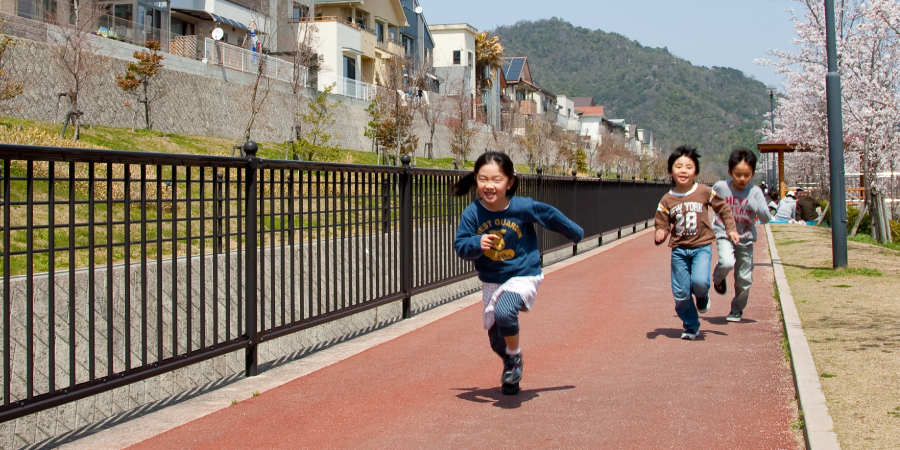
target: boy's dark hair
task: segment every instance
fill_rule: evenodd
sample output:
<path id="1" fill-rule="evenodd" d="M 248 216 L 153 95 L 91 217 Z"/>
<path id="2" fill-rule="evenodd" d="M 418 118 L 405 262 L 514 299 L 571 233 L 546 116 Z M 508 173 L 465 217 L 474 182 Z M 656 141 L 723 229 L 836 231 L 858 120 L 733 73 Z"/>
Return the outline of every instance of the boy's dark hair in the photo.
<path id="1" fill-rule="evenodd" d="M 481 167 L 489 163 L 496 163 L 504 175 L 513 180 L 513 184 L 506 192 L 506 196 L 510 197 L 514 195 L 518 186 L 518 178 L 516 175 L 513 163 L 507 154 L 500 152 L 489 151 L 482 154 L 475 162 L 473 171 L 459 179 L 453 186 L 454 195 L 461 196 L 468 194 L 471 189 L 476 183 L 476 176 Z"/>
<path id="2" fill-rule="evenodd" d="M 743 162 L 747 163 L 750 167 L 753 174 L 755 174 L 757 162 L 757 156 L 751 150 L 744 148 L 738 148 L 733 150 L 730 154 L 728 162 L 728 171 L 731 172 L 735 166 Z"/>
<path id="3" fill-rule="evenodd" d="M 688 145 L 684 145 L 675 149 L 669 157 L 668 160 L 668 172 L 671 176 L 674 164 L 677 159 L 681 157 L 688 157 L 694 162 L 695 168 L 695 175 L 698 175 L 700 170 L 699 158 L 701 157 L 695 148 Z"/>

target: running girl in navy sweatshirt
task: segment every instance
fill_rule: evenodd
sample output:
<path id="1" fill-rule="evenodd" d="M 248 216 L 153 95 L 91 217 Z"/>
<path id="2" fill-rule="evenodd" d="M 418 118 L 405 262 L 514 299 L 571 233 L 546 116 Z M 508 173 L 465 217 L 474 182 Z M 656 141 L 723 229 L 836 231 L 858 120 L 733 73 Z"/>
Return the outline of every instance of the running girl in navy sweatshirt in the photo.
<path id="1" fill-rule="evenodd" d="M 511 159 L 502 152 L 486 152 L 476 160 L 473 172 L 460 179 L 454 187 L 456 196 L 468 195 L 473 185 L 477 187 L 477 198 L 463 212 L 454 243 L 455 250 L 461 258 L 473 261 L 483 286 L 483 317 L 492 348 L 504 361 L 502 380 L 504 394 L 510 395 L 518 393 L 518 384 L 522 376 L 522 360 L 518 319 L 518 311 L 529 311 L 534 303 L 538 287 L 543 280 L 535 224 L 560 233 L 575 243 L 584 237 L 583 229 L 552 206 L 524 197 L 513 196 L 519 183 Z"/>

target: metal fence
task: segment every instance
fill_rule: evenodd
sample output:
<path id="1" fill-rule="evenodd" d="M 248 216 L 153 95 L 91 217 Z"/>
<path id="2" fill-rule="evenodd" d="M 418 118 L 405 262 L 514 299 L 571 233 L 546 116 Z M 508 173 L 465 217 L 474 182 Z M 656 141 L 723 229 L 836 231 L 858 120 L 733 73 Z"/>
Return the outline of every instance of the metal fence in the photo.
<path id="1" fill-rule="evenodd" d="M 257 159 L 254 144 L 248 142 L 246 158 L 240 158 L 0 145 L 0 243 L 3 369 L 1 423 L 235 351 L 245 350 L 247 376 L 257 373 L 257 345 L 267 341 L 390 302 L 403 300 L 403 318 L 410 317 L 410 296 L 474 276 L 473 266 L 455 256 L 452 244 L 460 215 L 471 199 L 451 196 L 449 187 L 466 172 L 402 167 L 370 166 Z M 659 183 L 521 175 L 520 194 L 552 204 L 584 227 L 589 240 L 648 219 L 667 186 Z M 541 231 L 539 236 L 542 253 L 573 245 L 557 234 Z"/>

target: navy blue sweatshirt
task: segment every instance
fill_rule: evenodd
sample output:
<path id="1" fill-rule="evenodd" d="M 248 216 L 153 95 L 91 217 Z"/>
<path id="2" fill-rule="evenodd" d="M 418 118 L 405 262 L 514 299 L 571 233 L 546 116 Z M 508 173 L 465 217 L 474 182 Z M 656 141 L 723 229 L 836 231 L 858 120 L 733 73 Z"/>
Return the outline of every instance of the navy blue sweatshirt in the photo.
<path id="1" fill-rule="evenodd" d="M 480 279 L 484 282 L 501 284 L 515 276 L 534 276 L 542 273 L 536 232 L 534 225 L 536 223 L 552 231 L 558 232 L 574 242 L 580 241 L 584 236 L 584 230 L 552 206 L 524 197 L 513 196 L 507 209 L 499 212 L 490 211 L 477 200 L 471 203 L 463 212 L 454 243 L 455 250 L 462 259 L 473 260 Z M 484 234 L 493 234 L 501 237 L 494 240 L 492 248 L 487 251 L 482 250 L 480 242 Z"/>

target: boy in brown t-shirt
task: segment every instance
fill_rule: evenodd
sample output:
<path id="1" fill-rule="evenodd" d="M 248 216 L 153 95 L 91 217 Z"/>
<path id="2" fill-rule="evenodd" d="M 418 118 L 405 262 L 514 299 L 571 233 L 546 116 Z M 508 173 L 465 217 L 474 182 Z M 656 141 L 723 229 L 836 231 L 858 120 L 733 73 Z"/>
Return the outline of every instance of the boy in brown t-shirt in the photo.
<path id="1" fill-rule="evenodd" d="M 675 311 L 683 323 L 682 339 L 696 340 L 700 325 L 698 312 L 705 313 L 709 307 L 710 269 L 712 254 L 711 244 L 716 241 L 709 215 L 710 207 L 722 218 L 729 238 L 736 244 L 739 240 L 732 213 L 726 202 L 709 187 L 694 182 L 699 170 L 699 155 L 693 147 L 683 146 L 676 149 L 668 158 L 668 170 L 676 186 L 664 196 L 658 206 L 655 221 L 655 242 L 660 245 L 670 233 L 669 245 L 672 249 L 671 284 L 676 303 Z M 692 293 L 696 300 L 696 307 L 691 298 Z"/>

